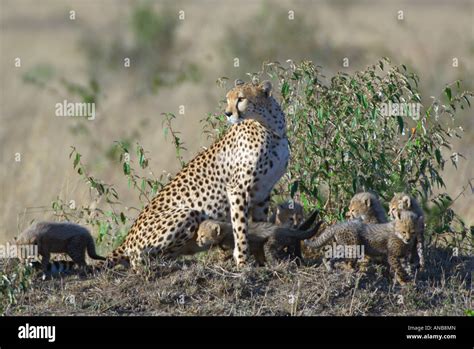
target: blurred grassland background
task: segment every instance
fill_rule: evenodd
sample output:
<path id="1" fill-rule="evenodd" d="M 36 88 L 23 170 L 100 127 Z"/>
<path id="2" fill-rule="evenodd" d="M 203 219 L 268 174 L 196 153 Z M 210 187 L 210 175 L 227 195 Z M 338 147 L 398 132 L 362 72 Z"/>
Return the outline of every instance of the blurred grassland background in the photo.
<path id="1" fill-rule="evenodd" d="M 184 153 L 184 160 L 188 160 L 209 143 L 199 121 L 216 110 L 226 91 L 215 83 L 220 76 L 246 79 L 246 72 L 257 72 L 264 60 L 279 61 L 309 59 L 322 67 L 325 75 L 330 78 L 336 71 L 354 72 L 374 63 L 382 56 L 388 56 L 394 64 L 404 64 L 420 76 L 422 101 L 429 105 L 430 96 L 439 96 L 447 83 L 461 78 L 466 89 L 474 89 L 474 1 L 258 1 L 244 0 L 237 3 L 217 0 L 187 1 L 68 1 L 0 0 L 1 97 L 0 102 L 1 191 L 0 210 L 0 241 L 6 241 L 29 225 L 32 220 L 52 219 L 51 202 L 59 197 L 64 201 L 75 200 L 77 207 L 90 202 L 90 193 L 72 167 L 69 154 L 73 145 L 79 150 L 92 173 L 120 189 L 122 202 L 131 209 L 141 205 L 118 170 L 120 164 L 114 161 L 114 140 L 132 144 L 137 141 L 150 152 L 150 166 L 155 174 L 175 173 L 179 166 L 173 146 L 163 133 L 161 113 L 170 112 L 178 116 L 174 123 L 188 151 Z M 446 191 L 455 199 L 465 186 L 465 193 L 455 201 L 454 208 L 469 226 L 474 224 L 474 197 L 470 184 L 474 179 L 474 121 L 472 108 L 459 112 L 457 124 L 465 129 L 464 137 L 455 143 L 452 152 L 457 151 L 464 155 L 457 169 L 447 164 L 445 171 Z M 96 119 L 92 121 L 77 117 L 60 117 L 55 115 L 55 104 L 64 101 L 96 101 Z M 343 57 L 349 57 L 350 67 L 342 67 Z M 123 62 L 124 57 L 130 58 L 131 66 L 125 69 Z M 397 20 L 398 10 L 403 10 L 404 21 Z M 14 67 L 16 57 L 21 58 L 21 68 Z M 288 11 L 294 11 L 295 20 L 288 20 Z M 459 67 L 452 67 L 453 58 L 459 59 Z M 15 153 L 21 153 L 21 162 L 15 162 Z M 69 19 L 71 9 L 75 11 L 76 20 Z M 184 11 L 184 20 L 179 20 L 180 11 Z M 234 67 L 234 58 L 239 60 L 239 67 Z M 179 114 L 180 106 L 184 106 L 184 115 Z"/>

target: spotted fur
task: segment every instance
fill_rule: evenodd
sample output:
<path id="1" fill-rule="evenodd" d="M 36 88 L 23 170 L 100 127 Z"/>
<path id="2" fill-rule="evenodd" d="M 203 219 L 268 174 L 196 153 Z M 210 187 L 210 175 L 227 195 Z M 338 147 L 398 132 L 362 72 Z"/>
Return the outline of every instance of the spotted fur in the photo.
<path id="1" fill-rule="evenodd" d="M 129 261 L 135 269 L 148 256 L 172 257 L 182 254 L 188 242 L 194 239 L 200 223 L 207 219 L 227 220 L 231 222 L 235 240 L 234 257 L 238 267 L 246 264 L 248 257 L 248 246 L 247 237 L 249 216 L 255 221 L 266 221 L 271 190 L 286 170 L 289 154 L 285 117 L 278 102 L 271 96 L 271 85 L 268 81 L 260 84 L 244 83 L 239 79 L 227 94 L 227 106 L 225 113 L 232 125 L 224 136 L 194 158 L 174 177 L 140 213 L 122 244 L 108 258 L 107 266 L 112 266 L 118 263 L 128 265 Z"/>
<path id="2" fill-rule="evenodd" d="M 414 213 L 417 217 L 420 217 L 424 220 L 424 212 L 415 198 L 407 194 L 402 192 L 403 193 L 395 193 L 392 199 L 389 204 L 389 214 L 391 218 L 395 218 L 398 213 L 404 211 L 410 211 Z M 410 252 L 410 262 L 415 264 L 421 269 L 423 269 L 425 264 L 424 257 L 424 222 L 421 224 L 421 228 L 416 238 L 416 242 Z"/>
<path id="3" fill-rule="evenodd" d="M 355 195 L 350 201 L 349 208 L 347 213 L 347 217 L 352 219 L 361 218 L 363 222 L 368 223 L 376 224 L 377 223 L 384 223 L 388 222 L 386 214 L 384 209 L 379 199 L 375 194 L 368 192 L 362 192 Z"/>
<path id="4" fill-rule="evenodd" d="M 270 261 L 293 260 L 302 261 L 301 248 L 300 241 L 314 237 L 323 221 L 319 221 L 314 227 L 311 228 L 319 212 L 315 211 L 308 219 L 296 228 L 292 228 L 285 225 L 279 225 L 269 222 L 250 222 L 248 237 L 250 251 L 259 265 L 264 265 L 266 260 L 266 254 L 270 259 Z M 196 241 L 198 246 L 205 247 L 219 246 L 222 251 L 226 251 L 231 250 L 234 246 L 234 242 L 231 223 L 213 220 L 206 220 L 201 223 L 197 235 Z"/>
<path id="5" fill-rule="evenodd" d="M 400 260 L 406 257 L 413 245 L 423 219 L 408 211 L 397 212 L 395 220 L 388 223 L 378 224 L 370 224 L 364 223 L 360 220 L 351 220 L 333 225 L 326 229 L 322 234 L 312 241 L 307 241 L 305 244 L 312 248 L 319 248 L 325 245 L 334 237 L 338 246 L 363 246 L 365 255 L 369 257 L 384 257 L 395 274 L 397 280 L 400 284 L 404 284 L 408 281 L 408 276 L 401 263 Z M 350 268 L 354 268 L 356 260 L 353 258 L 345 258 Z"/>

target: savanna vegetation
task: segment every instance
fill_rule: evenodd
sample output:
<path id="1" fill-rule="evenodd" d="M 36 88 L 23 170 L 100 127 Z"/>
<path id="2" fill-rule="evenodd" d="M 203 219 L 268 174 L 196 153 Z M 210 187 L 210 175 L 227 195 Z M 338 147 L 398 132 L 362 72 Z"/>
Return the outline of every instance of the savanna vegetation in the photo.
<path id="1" fill-rule="evenodd" d="M 53 315 L 76 314 L 101 315 L 417 315 L 472 315 L 472 282 L 474 230 L 452 206 L 459 197 L 452 197 L 446 190 L 446 166 L 456 166 L 464 160 L 463 154 L 453 150 L 453 144 L 463 137 L 464 130 L 459 124 L 457 116 L 470 106 L 473 92 L 460 81 L 447 82 L 429 103 L 420 86 L 421 77 L 408 67 L 383 58 L 358 71 L 343 71 L 325 76 L 323 68 L 313 62 L 327 62 L 329 57 L 312 57 L 312 48 L 331 45 L 314 39 L 304 42 L 291 40 L 292 36 L 308 35 L 314 27 L 308 22 L 280 22 L 288 14 L 283 10 L 273 17 L 267 3 L 242 28 L 251 28 L 253 23 L 266 22 L 260 34 L 248 33 L 243 40 L 236 40 L 240 33 L 230 28 L 222 40 L 239 43 L 221 50 L 229 61 L 242 52 L 248 52 L 240 60 L 252 81 L 270 80 L 286 114 L 291 151 L 291 160 L 287 172 L 274 190 L 273 203 L 290 199 L 301 201 L 307 213 L 317 208 L 327 225 L 343 219 L 350 199 L 358 191 L 376 191 L 386 205 L 395 192 L 405 191 L 415 196 L 421 203 L 426 214 L 427 270 L 414 275 L 416 283 L 403 287 L 393 285 L 384 266 L 374 264 L 367 274 L 354 274 L 341 270 L 327 272 L 320 262 L 320 254 L 305 250 L 306 262 L 301 267 L 289 262 L 237 272 L 231 262 L 220 261 L 214 251 L 172 261 L 156 261 L 155 272 L 140 276 L 121 270 L 83 278 L 78 275 L 68 275 L 61 279 L 41 280 L 31 268 L 13 261 L 3 264 L 0 273 L 0 311 L 7 315 Z M 170 7 L 159 13 L 146 2 L 136 6 L 130 14 L 125 32 L 119 32 L 106 39 L 97 35 L 85 35 L 82 41 L 89 68 L 80 82 L 63 76 L 50 64 L 38 64 L 21 75 L 24 83 L 46 93 L 97 103 L 98 108 L 108 104 L 107 88 L 110 77 L 120 70 L 124 62 L 116 57 L 127 57 L 140 68 L 135 71 L 141 82 L 137 87 L 137 94 L 156 94 L 184 83 L 194 84 L 204 79 L 204 69 L 191 59 L 174 62 L 181 49 L 176 38 L 179 22 Z M 69 162 L 88 194 L 88 200 L 79 204 L 60 193 L 46 204 L 56 220 L 70 220 L 90 227 L 97 238 L 98 251 L 107 254 L 122 241 L 137 214 L 168 181 L 173 174 L 151 165 L 154 158 L 160 157 L 160 149 L 145 149 L 141 141 L 142 130 L 148 126 L 135 124 L 123 138 L 91 142 L 97 154 L 85 156 L 86 147 L 75 144 L 73 137 L 69 145 Z M 179 169 L 201 149 L 191 146 L 176 123 L 181 115 L 163 110 L 159 117 L 163 134 L 175 151 L 175 167 Z M 211 144 L 230 127 L 225 122 L 222 102 L 201 119 L 201 132 Z M 392 104 L 421 105 L 420 114 L 384 115 L 383 107 Z M 72 136 L 93 138 L 92 125 L 85 120 L 79 120 L 70 129 Z M 270 45 L 274 34 L 286 38 L 293 46 L 284 50 Z M 235 76 L 215 78 L 223 96 Z M 112 164 L 109 169 L 122 177 L 100 175 L 100 166 L 105 160 Z M 295 52 L 294 60 L 267 61 L 268 57 L 279 58 L 288 51 Z M 364 51 L 353 49 L 355 59 L 361 59 Z M 345 50 L 335 44 L 332 55 Z M 466 183 L 461 194 L 470 190 Z"/>

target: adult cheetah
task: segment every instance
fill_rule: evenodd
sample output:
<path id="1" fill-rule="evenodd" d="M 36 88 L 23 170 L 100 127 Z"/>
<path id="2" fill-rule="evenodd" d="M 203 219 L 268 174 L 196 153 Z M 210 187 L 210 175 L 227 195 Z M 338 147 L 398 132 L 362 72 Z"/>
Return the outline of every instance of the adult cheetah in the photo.
<path id="1" fill-rule="evenodd" d="M 194 158 L 174 177 L 140 213 L 122 244 L 110 254 L 106 263 L 109 267 L 118 264 L 131 265 L 135 270 L 145 256 L 156 256 L 171 257 L 178 256 L 195 237 L 200 223 L 207 219 L 227 220 L 231 222 L 234 236 L 236 242 L 233 254 L 238 268 L 247 264 L 249 251 L 247 236 L 249 216 L 254 221 L 266 221 L 271 190 L 286 170 L 289 157 L 289 148 L 286 133 L 285 116 L 279 104 L 271 94 L 272 86 L 268 81 L 257 84 L 236 80 L 235 85 L 226 95 L 227 103 L 225 114 L 232 125 L 224 136 Z"/>

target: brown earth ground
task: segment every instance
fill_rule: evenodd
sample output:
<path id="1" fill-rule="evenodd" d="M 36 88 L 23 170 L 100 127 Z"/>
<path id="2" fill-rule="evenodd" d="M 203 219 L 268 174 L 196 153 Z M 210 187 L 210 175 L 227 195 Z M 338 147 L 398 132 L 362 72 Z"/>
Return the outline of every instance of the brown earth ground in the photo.
<path id="1" fill-rule="evenodd" d="M 102 315 L 106 316 L 123 315 L 168 315 L 307 316 L 321 315 L 350 316 L 364 315 L 429 316 L 466 315 L 466 310 L 473 308 L 471 282 L 474 263 L 472 258 L 457 258 L 445 249 L 431 249 L 428 254 L 426 271 L 416 276 L 416 282 L 403 286 L 393 284 L 384 266 L 375 264 L 370 267 L 366 274 L 350 272 L 340 268 L 329 273 L 318 259 L 309 259 L 304 267 L 289 262 L 263 267 L 250 268 L 242 272 L 236 272 L 231 261 L 223 262 L 217 259 L 217 253 L 203 254 L 195 257 L 154 264 L 148 273 L 138 276 L 128 271 L 119 270 L 103 272 L 95 276 L 82 277 L 76 274 L 44 281 L 38 276 L 33 276 L 31 286 L 26 292 L 18 294 L 17 302 L 3 309 L 5 315 Z"/>

